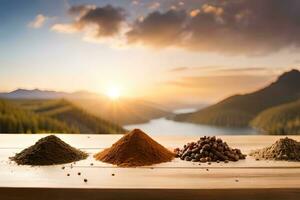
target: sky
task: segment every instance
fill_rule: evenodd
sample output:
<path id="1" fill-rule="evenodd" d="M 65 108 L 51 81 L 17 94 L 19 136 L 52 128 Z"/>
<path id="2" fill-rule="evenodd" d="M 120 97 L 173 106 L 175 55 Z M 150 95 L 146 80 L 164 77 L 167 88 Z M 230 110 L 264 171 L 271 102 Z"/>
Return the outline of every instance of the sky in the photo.
<path id="1" fill-rule="evenodd" d="M 1 22 L 0 35 L 0 91 L 9 91 L 19 88 L 33 89 L 37 88 L 51 90 L 70 91 L 86 90 L 99 93 L 105 93 L 107 88 L 118 87 L 124 96 L 133 97 L 145 97 L 159 101 L 214 102 L 233 94 L 249 92 L 260 88 L 273 81 L 283 72 L 300 66 L 300 2 L 296 0 L 158 0 L 50 0 L 0 0 L 0 18 Z"/>

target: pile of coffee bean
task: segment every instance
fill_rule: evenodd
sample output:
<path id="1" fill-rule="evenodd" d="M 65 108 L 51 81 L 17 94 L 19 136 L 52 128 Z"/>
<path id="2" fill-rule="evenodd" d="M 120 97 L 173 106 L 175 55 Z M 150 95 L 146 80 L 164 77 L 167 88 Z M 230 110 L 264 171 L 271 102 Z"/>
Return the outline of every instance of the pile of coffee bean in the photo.
<path id="1" fill-rule="evenodd" d="M 227 163 L 229 161 L 237 161 L 241 159 L 245 159 L 246 155 L 242 154 L 241 150 L 239 149 L 234 149 L 228 146 L 227 143 L 222 141 L 223 140 L 214 136 L 210 137 L 211 136 L 205 136 L 200 138 L 201 139 L 196 142 L 192 142 L 185 145 L 184 145 L 183 149 L 177 148 L 174 151 L 177 156 L 178 157 L 182 160 L 190 161 L 195 162 L 218 162 L 223 161 Z"/>

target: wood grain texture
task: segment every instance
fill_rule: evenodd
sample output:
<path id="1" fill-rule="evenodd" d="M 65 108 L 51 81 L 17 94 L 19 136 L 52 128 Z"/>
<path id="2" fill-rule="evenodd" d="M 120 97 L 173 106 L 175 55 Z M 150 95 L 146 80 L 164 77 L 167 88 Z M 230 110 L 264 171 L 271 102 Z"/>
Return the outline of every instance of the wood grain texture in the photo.
<path id="1" fill-rule="evenodd" d="M 203 164 L 188 162 L 175 159 L 171 162 L 156 165 L 137 168 L 119 168 L 115 166 L 94 160 L 93 154 L 109 146 L 119 139 L 122 135 L 57 135 L 71 145 L 86 151 L 90 154 L 88 159 L 71 164 L 39 167 L 19 166 L 9 161 L 9 157 L 29 146 L 45 135 L 5 135 L 0 135 L 0 199 L 31 199 L 35 199 L 34 193 L 43 194 L 45 199 L 63 199 L 68 195 L 76 194 L 70 199 L 98 199 L 94 196 L 105 197 L 104 199 L 118 199 L 121 195 L 131 199 L 136 199 L 152 191 L 150 195 L 146 195 L 143 199 L 183 199 L 188 196 L 191 200 L 196 195 L 211 199 L 226 196 L 231 199 L 238 199 L 243 196 L 243 199 L 261 199 L 269 197 L 273 199 L 283 199 L 283 194 L 288 199 L 300 199 L 300 162 L 270 161 L 255 161 L 251 156 L 238 162 Z M 240 148 L 243 152 L 248 154 L 251 150 L 265 147 L 276 141 L 281 136 L 221 136 L 230 146 Z M 171 149 L 183 145 L 188 142 L 198 139 L 198 137 L 175 137 L 153 137 L 158 142 Z M 296 140 L 300 140 L 300 136 L 290 136 Z M 170 194 L 166 198 L 161 194 Z M 82 180 L 88 179 L 87 184 Z"/>

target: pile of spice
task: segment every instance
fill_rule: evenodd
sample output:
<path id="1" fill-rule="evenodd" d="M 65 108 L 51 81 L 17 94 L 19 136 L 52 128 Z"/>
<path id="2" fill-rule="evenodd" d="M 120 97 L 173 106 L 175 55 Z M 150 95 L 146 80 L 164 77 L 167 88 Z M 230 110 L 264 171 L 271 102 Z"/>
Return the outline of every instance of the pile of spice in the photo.
<path id="1" fill-rule="evenodd" d="M 145 133 L 139 129 L 135 129 L 128 133 L 115 143 L 109 148 L 101 152 L 94 155 L 95 159 L 98 160 L 116 165 L 122 167 L 133 167 L 150 165 L 165 162 L 171 161 L 175 156 L 173 153 L 155 141 Z"/>
<path id="2" fill-rule="evenodd" d="M 258 159 L 277 160 L 281 160 L 296 161 L 300 161 L 300 142 L 298 142 L 294 140 L 287 137 L 286 137 L 276 141 L 275 143 L 268 147 L 258 150 L 252 152 L 249 154 L 255 158 L 255 159 L 260 160 Z"/>
<path id="3" fill-rule="evenodd" d="M 214 137 L 216 136 L 211 137 L 207 137 L 205 136 L 200 138 L 201 139 L 196 142 L 192 142 L 185 145 L 182 149 L 177 148 L 173 151 L 176 153 L 177 157 L 181 158 L 183 160 L 195 162 L 213 162 L 226 161 L 224 162 L 233 161 L 237 161 L 240 159 L 245 159 L 246 155 L 242 154 L 240 150 L 241 149 L 234 149 L 228 146 L 226 142 L 224 142 L 219 138 Z"/>
<path id="4" fill-rule="evenodd" d="M 87 154 L 69 145 L 54 135 L 50 135 L 39 140 L 34 145 L 29 147 L 18 153 L 13 157 L 9 158 L 14 161 L 20 165 L 46 165 L 61 164 L 73 162 L 87 158 Z"/>

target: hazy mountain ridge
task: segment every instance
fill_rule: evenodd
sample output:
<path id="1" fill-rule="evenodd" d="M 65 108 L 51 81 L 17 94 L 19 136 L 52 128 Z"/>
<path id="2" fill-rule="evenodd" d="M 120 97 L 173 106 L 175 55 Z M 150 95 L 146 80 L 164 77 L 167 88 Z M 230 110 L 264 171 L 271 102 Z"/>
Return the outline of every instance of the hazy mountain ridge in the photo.
<path id="1" fill-rule="evenodd" d="M 234 127 L 238 127 L 249 126 L 251 121 L 261 112 L 269 108 L 298 100 L 300 97 L 300 72 L 297 70 L 292 70 L 281 75 L 275 82 L 264 88 L 255 92 L 247 94 L 241 95 L 235 95 L 228 98 L 216 104 L 195 112 L 193 113 L 176 115 L 173 119 L 177 121 L 223 126 Z"/>
<path id="2" fill-rule="evenodd" d="M 144 123 L 156 118 L 164 117 L 170 115 L 170 112 L 164 109 L 164 106 L 158 104 L 153 102 L 140 99 L 132 99 L 122 98 L 116 101 L 113 101 L 105 96 L 85 91 L 81 91 L 70 93 L 35 89 L 33 90 L 20 89 L 7 93 L 0 93 L 0 98 L 10 99 L 15 100 L 45 100 L 66 99 L 75 104 L 82 109 L 96 116 L 104 119 L 111 122 L 121 125 Z M 36 104 L 31 104 L 31 106 L 36 106 L 40 102 L 35 101 Z"/>
<path id="3" fill-rule="evenodd" d="M 79 91 L 71 93 L 65 92 L 61 92 L 48 90 L 32 89 L 34 90 L 22 89 L 18 89 L 11 92 L 4 93 L 0 93 L 0 98 L 15 99 L 51 99 L 70 98 L 96 98 L 100 97 L 100 95 L 93 93 L 85 91 Z"/>

